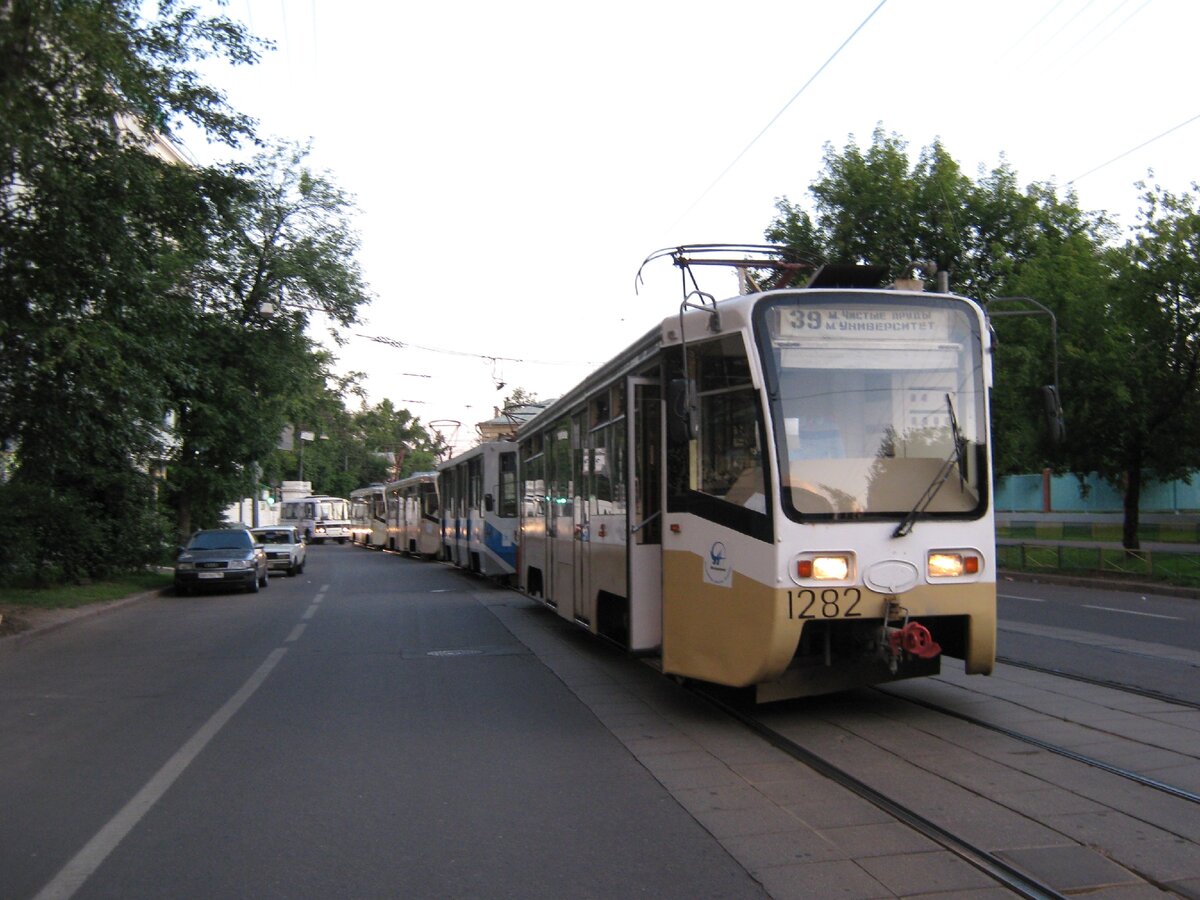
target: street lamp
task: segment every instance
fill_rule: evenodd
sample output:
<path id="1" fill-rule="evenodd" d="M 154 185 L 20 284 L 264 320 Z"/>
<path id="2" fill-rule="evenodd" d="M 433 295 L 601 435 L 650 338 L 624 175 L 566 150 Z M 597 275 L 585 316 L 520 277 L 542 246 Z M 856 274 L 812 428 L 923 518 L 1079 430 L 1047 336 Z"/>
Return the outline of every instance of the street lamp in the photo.
<path id="1" fill-rule="evenodd" d="M 308 431 L 298 430 L 297 434 L 299 445 L 299 466 L 298 481 L 304 481 L 304 443 L 315 441 L 315 433 Z"/>

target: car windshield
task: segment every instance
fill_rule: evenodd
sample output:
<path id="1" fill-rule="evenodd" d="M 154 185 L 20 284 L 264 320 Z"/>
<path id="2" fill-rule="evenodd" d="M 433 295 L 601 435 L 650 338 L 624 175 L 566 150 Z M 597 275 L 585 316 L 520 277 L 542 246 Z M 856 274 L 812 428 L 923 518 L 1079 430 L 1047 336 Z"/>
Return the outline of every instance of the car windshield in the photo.
<path id="1" fill-rule="evenodd" d="M 194 535 L 188 546 L 193 550 L 249 549 L 254 542 L 246 531 L 223 531 L 201 532 Z"/>
<path id="2" fill-rule="evenodd" d="M 269 531 L 253 532 L 257 541 L 266 544 L 289 544 L 296 542 L 291 532 L 287 530 L 271 530 Z"/>

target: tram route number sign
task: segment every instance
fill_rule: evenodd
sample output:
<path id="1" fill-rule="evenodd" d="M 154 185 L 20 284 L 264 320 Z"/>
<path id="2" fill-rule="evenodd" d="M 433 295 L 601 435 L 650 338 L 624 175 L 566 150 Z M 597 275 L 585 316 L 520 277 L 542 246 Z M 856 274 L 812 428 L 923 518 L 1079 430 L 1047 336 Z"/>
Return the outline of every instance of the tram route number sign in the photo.
<path id="1" fill-rule="evenodd" d="M 951 322 L 950 311 L 917 307 L 878 307 L 812 308 L 799 307 L 784 309 L 779 332 L 784 339 L 798 339 L 818 336 L 823 339 L 860 339 L 867 337 L 874 339 L 944 341 L 949 339 Z"/>
<path id="2" fill-rule="evenodd" d="M 788 590 L 788 619 L 797 620 L 848 618 L 860 617 L 864 614 L 858 608 L 862 599 L 862 594 L 859 588 L 816 588 L 810 589 Z"/>

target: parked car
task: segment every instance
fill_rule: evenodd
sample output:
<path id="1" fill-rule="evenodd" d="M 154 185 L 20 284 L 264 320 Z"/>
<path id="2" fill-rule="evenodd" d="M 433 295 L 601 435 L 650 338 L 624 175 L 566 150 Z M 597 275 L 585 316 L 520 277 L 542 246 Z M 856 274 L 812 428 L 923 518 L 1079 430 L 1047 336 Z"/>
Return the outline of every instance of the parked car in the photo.
<path id="1" fill-rule="evenodd" d="M 184 595 L 201 588 L 226 588 L 235 587 L 254 592 L 269 585 L 269 568 L 265 549 L 246 528 L 226 528 L 197 531 L 180 551 L 174 567 L 174 585 L 177 594 Z"/>
<path id="2" fill-rule="evenodd" d="M 283 570 L 289 577 L 303 572 L 306 561 L 306 544 L 297 527 L 290 525 L 278 525 L 252 528 L 251 532 L 257 542 L 264 545 L 269 568 L 273 570 Z"/>

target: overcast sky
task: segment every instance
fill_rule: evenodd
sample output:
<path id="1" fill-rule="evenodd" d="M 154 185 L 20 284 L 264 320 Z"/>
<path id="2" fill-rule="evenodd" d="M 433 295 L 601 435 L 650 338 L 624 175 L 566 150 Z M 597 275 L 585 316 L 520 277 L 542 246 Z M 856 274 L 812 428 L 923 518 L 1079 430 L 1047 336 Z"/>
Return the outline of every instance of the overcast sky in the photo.
<path id="1" fill-rule="evenodd" d="M 808 205 L 807 186 L 820 174 L 826 143 L 842 150 L 852 135 L 865 148 L 877 124 L 905 139 L 913 156 L 937 137 L 971 177 L 1007 158 L 1022 186 L 1034 181 L 1073 182 L 1084 209 L 1107 210 L 1127 227 L 1136 221 L 1138 182 L 1152 168 L 1155 182 L 1175 192 L 1191 190 L 1200 131 L 1194 44 L 1200 31 L 1200 4 L 1185 0 L 850 0 L 818 3 L 803 0 L 547 2 L 366 2 L 359 0 L 230 0 L 226 12 L 278 46 L 258 67 L 218 70 L 210 77 L 236 108 L 259 119 L 261 134 L 313 142 L 312 163 L 357 198 L 362 268 L 376 298 L 340 355 L 342 368 L 364 371 L 371 402 L 389 398 L 426 422 L 457 421 L 460 450 L 473 444 L 474 428 L 518 385 L 544 399 L 557 396 L 679 307 L 679 274 L 666 260 L 649 268 L 639 294 L 633 280 L 642 259 L 657 248 L 695 242 L 761 243 L 779 196 Z M 733 276 L 711 269 L 700 286 L 722 298 L 737 292 Z M 369 340 L 373 335 L 413 345 L 400 350 Z M 188 143 L 192 155 L 209 161 L 214 151 Z"/>

